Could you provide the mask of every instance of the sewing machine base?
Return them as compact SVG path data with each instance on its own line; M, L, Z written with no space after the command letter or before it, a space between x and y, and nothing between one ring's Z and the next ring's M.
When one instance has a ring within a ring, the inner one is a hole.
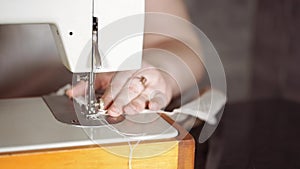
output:
M10 99L0 100L0 154L2 153L39 150L57 148L61 148L93 145L97 144L102 145L102 144L119 143L135 140L151 140L171 138L178 136L178 131L157 114L151 114L152 121L147 123L140 122L143 120L149 120L150 115L134 116L131 119L125 120L123 122L109 126L103 125L96 127L80 126L67 124L56 120L42 98L38 97L36 98L30 98ZM75 116L61 115L60 116L70 119ZM128 134L131 136L123 136ZM69 113L67 110L65 113Z
M67 147L56 149L49 149L30 151L26 151L7 153L0 153L0 163L3 168L41 169L63 168L66 169L77 169L86 168L95 169L99 168L106 169L116 169L114 168L124 169L128 169L129 158L125 156L117 155L111 151L118 150L119 153L129 154L129 148L127 143L116 143L114 144L108 144L99 146L95 145L75 147ZM191 135L184 129L167 117L162 115L167 122L175 127L179 134L175 137L165 139L151 140L140 142L138 146L134 150L133 158L131 164L133 168L146 168L169 169L176 169L180 168L189 169L194 169L194 164L195 142ZM158 150L162 153L157 153Z
M129 155L128 140L103 126L98 128L101 133L101 138L96 138L92 141L83 130L90 128L85 128L60 122L56 120L45 103L42 98L22 98L20 99L12 99L0 100L0 163L2 168L44 169L57 168L73 169L86 168L96 169L100 167L104 169L124 168L128 168L128 158L119 154ZM116 127L124 125L125 128L132 128L131 132L137 132L139 128L149 129L148 134L143 137L139 145L135 148L132 163L133 168L153 168L174 169L180 168L193 169L194 159L194 140L188 132L167 117L154 114L158 116L154 123L149 123L150 126L131 126L133 123L119 123L115 125ZM118 154L112 153L118 150ZM144 119L149 119L146 115ZM97 145L96 143L102 143Z

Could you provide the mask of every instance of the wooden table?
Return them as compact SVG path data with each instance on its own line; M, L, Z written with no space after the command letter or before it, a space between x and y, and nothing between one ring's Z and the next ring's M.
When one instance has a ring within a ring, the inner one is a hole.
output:
M118 154L129 154L129 148L128 143L118 143L116 144L110 144L101 146L95 145L89 146L54 149L20 152L12 153L14 152L0 154L0 168L13 169L11 168L50 169L58 168L69 169L92 169L96 168L107 169L115 169L128 168L129 158L114 154L113 152L118 152ZM169 139L155 140L140 142L134 150L133 157L131 164L133 169L148 168L179 169L193 169L194 165L194 139L187 131L174 122L168 117L164 115L161 115L165 120L171 124L178 130L179 134L177 137ZM144 157L149 155L151 157Z

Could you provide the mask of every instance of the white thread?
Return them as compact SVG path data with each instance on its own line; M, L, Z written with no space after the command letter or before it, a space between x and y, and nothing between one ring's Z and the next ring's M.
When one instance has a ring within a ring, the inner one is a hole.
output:
M128 165L129 169L132 169L132 162L134 149L137 147L141 140L142 139L138 139L136 143L135 143L133 147L131 144L130 139L135 140L135 139L131 138L134 136L144 136L145 134L146 133L138 134L134 134L124 133L120 131L115 128L110 124L101 116L93 116L97 118L89 119L91 120L98 120L104 123L105 123L108 128L122 136L126 139L127 137L129 140L127 142L129 147L130 153L129 151L128 161Z
M142 140L138 140L132 148L132 146L129 140L128 143L130 150L128 158L129 158L128 161L128 163L129 169L132 169L132 164L133 154L134 150L140 142Z

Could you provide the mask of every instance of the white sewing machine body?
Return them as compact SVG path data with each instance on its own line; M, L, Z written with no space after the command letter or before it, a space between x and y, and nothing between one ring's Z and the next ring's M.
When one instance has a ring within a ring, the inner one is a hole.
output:
M144 17L136 17L132 25L128 24L124 24L118 28L121 33L117 39L110 36L117 34L113 32L109 35L102 34L107 29L111 29L110 25L119 21L127 17L136 15L143 16L145 9L145 5L143 0L54 0L27 0L23 1L17 0L0 0L0 24L27 24L46 23L50 25L57 47L63 63L70 71L75 73L86 72L91 72L91 67L90 61L91 56L92 44L93 17L97 17L99 21L98 28L98 45L101 52L102 50L102 65L101 69L95 69L94 72L121 71L121 70L138 69L141 64L143 41ZM122 29L134 29L135 35L130 37L126 32L122 33ZM111 45L103 48L106 44Z
M144 19L143 14L145 9L145 5L143 0L41 0L0 0L0 24L35 24L46 23L50 25L57 47L63 63L69 70L75 73L91 72L91 61L93 21L95 16L98 20L98 45L102 56L102 64L100 69L96 68L92 73L112 71L119 71L140 68L141 64L143 44ZM149 140L175 137L178 133L176 129L171 126L157 114L147 115L139 115L135 118L147 119L147 123L141 121L137 122L126 119L119 123L111 126L117 127L120 126L120 129L133 135L124 138L124 135L112 130L107 125L101 124L95 126L77 125L71 123L78 120L72 106L72 101L65 96L60 96L60 100L54 97L55 105L51 108L57 108L57 112L65 121L57 119L57 115L51 113L44 100L40 97L32 98L6 99L0 100L0 133L1 137L0 142L0 153L4 153L66 147L82 146L86 145L125 142L135 140ZM130 24L123 21L132 16L138 16L128 20ZM150 116L153 120L148 122ZM90 131L94 133L87 133Z

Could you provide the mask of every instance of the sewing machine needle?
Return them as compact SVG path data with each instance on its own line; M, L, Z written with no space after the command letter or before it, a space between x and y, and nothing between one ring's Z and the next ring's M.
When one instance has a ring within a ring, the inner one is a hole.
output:
M95 55L97 54L96 50L97 52L98 35L97 18L94 17L93 19L93 23L92 40L92 48L91 65L91 70L89 74L89 78L88 95L88 114L92 114L96 113L95 106L96 99L95 98L94 80L94 63Z

